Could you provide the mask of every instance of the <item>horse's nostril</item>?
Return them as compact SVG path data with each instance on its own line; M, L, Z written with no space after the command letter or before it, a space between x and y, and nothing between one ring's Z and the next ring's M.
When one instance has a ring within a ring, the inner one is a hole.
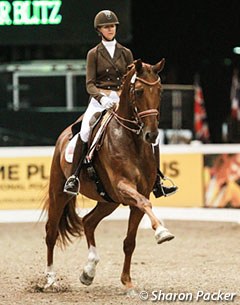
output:
M147 132L145 135L145 140L150 143L155 143L156 139L158 135L158 132Z

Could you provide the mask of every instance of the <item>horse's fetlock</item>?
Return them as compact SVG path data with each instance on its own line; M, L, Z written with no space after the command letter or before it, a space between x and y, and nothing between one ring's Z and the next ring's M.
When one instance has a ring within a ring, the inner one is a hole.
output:
M130 276L126 274L122 274L121 277L121 281L123 285L128 286L129 283L131 283L131 277Z

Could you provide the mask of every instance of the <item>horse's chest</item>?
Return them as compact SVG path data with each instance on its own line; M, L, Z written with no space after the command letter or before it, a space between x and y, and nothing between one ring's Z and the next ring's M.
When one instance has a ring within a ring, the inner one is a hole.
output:
M121 139L123 136L123 132L121 128L113 128L112 133L113 131L113 136L114 136L116 140Z

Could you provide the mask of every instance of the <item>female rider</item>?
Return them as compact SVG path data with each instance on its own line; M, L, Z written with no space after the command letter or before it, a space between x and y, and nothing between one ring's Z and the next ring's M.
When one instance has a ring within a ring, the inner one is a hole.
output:
M67 180L64 187L64 191L73 195L77 195L80 189L79 174L85 157L87 152L88 144L88 139L91 131L90 122L95 113L98 113L111 108L119 101L120 90L122 77L126 74L127 68L133 61L133 56L131 51L116 41L115 37L119 22L115 13L109 10L103 10L96 15L94 21L94 27L101 39L100 43L89 51L87 55L86 76L86 87L87 91L90 96L90 101L83 118L80 132L77 141L74 153L72 168L72 174ZM156 197L171 195L176 192L176 186L167 187L162 185L161 178L161 173L158 169L158 173L155 185L153 190ZM160 157L156 157L156 162L158 163ZM159 151L156 152L159 156ZM157 169L159 166L157 163Z

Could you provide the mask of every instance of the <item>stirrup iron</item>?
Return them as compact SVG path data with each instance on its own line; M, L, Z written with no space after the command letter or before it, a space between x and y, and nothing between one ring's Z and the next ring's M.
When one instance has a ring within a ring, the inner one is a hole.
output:
M161 177L160 182L160 186L164 197L167 197L172 195L176 193L178 189L178 188L175 184L172 179L166 176L163 176ZM162 182L161 183L161 179L164 181L168 181L173 185L169 186L164 186ZM164 191L166 190L170 190L171 188L171 192L168 193Z
M65 183L64 188L63 192L64 191L66 193L77 196L79 194L80 190L80 181L78 177L74 175L71 175L67 180Z
M166 176L161 177L162 179L162 180L166 181L170 181L170 182L174 188L176 186L172 179Z

